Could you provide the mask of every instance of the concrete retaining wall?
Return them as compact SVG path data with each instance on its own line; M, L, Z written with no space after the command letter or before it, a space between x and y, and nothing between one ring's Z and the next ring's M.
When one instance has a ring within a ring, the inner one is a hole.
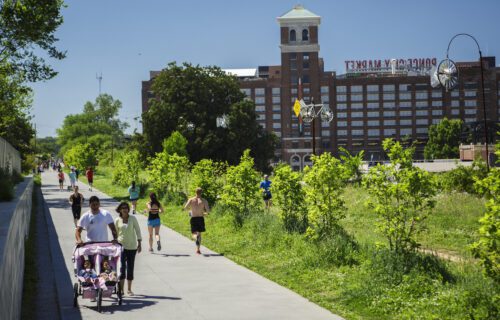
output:
M23 287L24 271L25 240L28 236L32 204L33 179L27 176L23 182L17 185L16 190L16 195L13 201L0 203L0 309L1 319L20 319Z

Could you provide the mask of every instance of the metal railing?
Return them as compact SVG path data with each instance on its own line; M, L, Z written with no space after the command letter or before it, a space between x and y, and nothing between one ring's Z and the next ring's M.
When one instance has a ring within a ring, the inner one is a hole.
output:
M11 174L14 170L21 174L21 160L20 153L13 147L7 141L0 137L0 168L7 169Z

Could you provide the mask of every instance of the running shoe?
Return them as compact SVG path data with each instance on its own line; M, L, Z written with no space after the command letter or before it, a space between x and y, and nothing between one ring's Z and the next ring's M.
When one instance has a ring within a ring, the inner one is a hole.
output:
M160 251L161 249L161 245L160 241L157 241L157 250Z

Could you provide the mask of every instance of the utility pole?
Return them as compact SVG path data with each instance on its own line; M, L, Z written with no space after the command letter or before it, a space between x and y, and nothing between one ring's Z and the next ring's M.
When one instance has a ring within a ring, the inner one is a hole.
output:
M103 78L102 76L102 72L99 74L96 73L96 79L98 80L99 84L99 95L101 95L101 83Z

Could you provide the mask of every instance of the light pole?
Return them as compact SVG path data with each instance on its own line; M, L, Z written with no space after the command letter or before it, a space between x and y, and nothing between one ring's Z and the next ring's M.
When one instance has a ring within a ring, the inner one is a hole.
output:
M449 51L451 44L456 37L462 36L466 36L472 39L476 43L479 53L479 61L481 77L482 99L483 114L484 130L485 144L486 154L486 162L488 172L489 170L489 163L488 140L488 131L487 124L486 103L485 97L484 78L484 71L482 57L482 53L478 41L472 35L465 33L460 33L453 36L449 42L446 53L446 59L441 62L438 66L437 71L437 78L440 84L448 90L454 88L458 82L458 70L453 62L449 58Z
M334 115L330 108L322 104L323 103L318 104L314 104L314 101L311 102L311 104L307 104L302 100L300 100L301 107L300 112L303 121L307 123L312 123L313 148L313 155L317 154L316 153L315 130L315 124L314 120L319 116L323 122L332 122Z

